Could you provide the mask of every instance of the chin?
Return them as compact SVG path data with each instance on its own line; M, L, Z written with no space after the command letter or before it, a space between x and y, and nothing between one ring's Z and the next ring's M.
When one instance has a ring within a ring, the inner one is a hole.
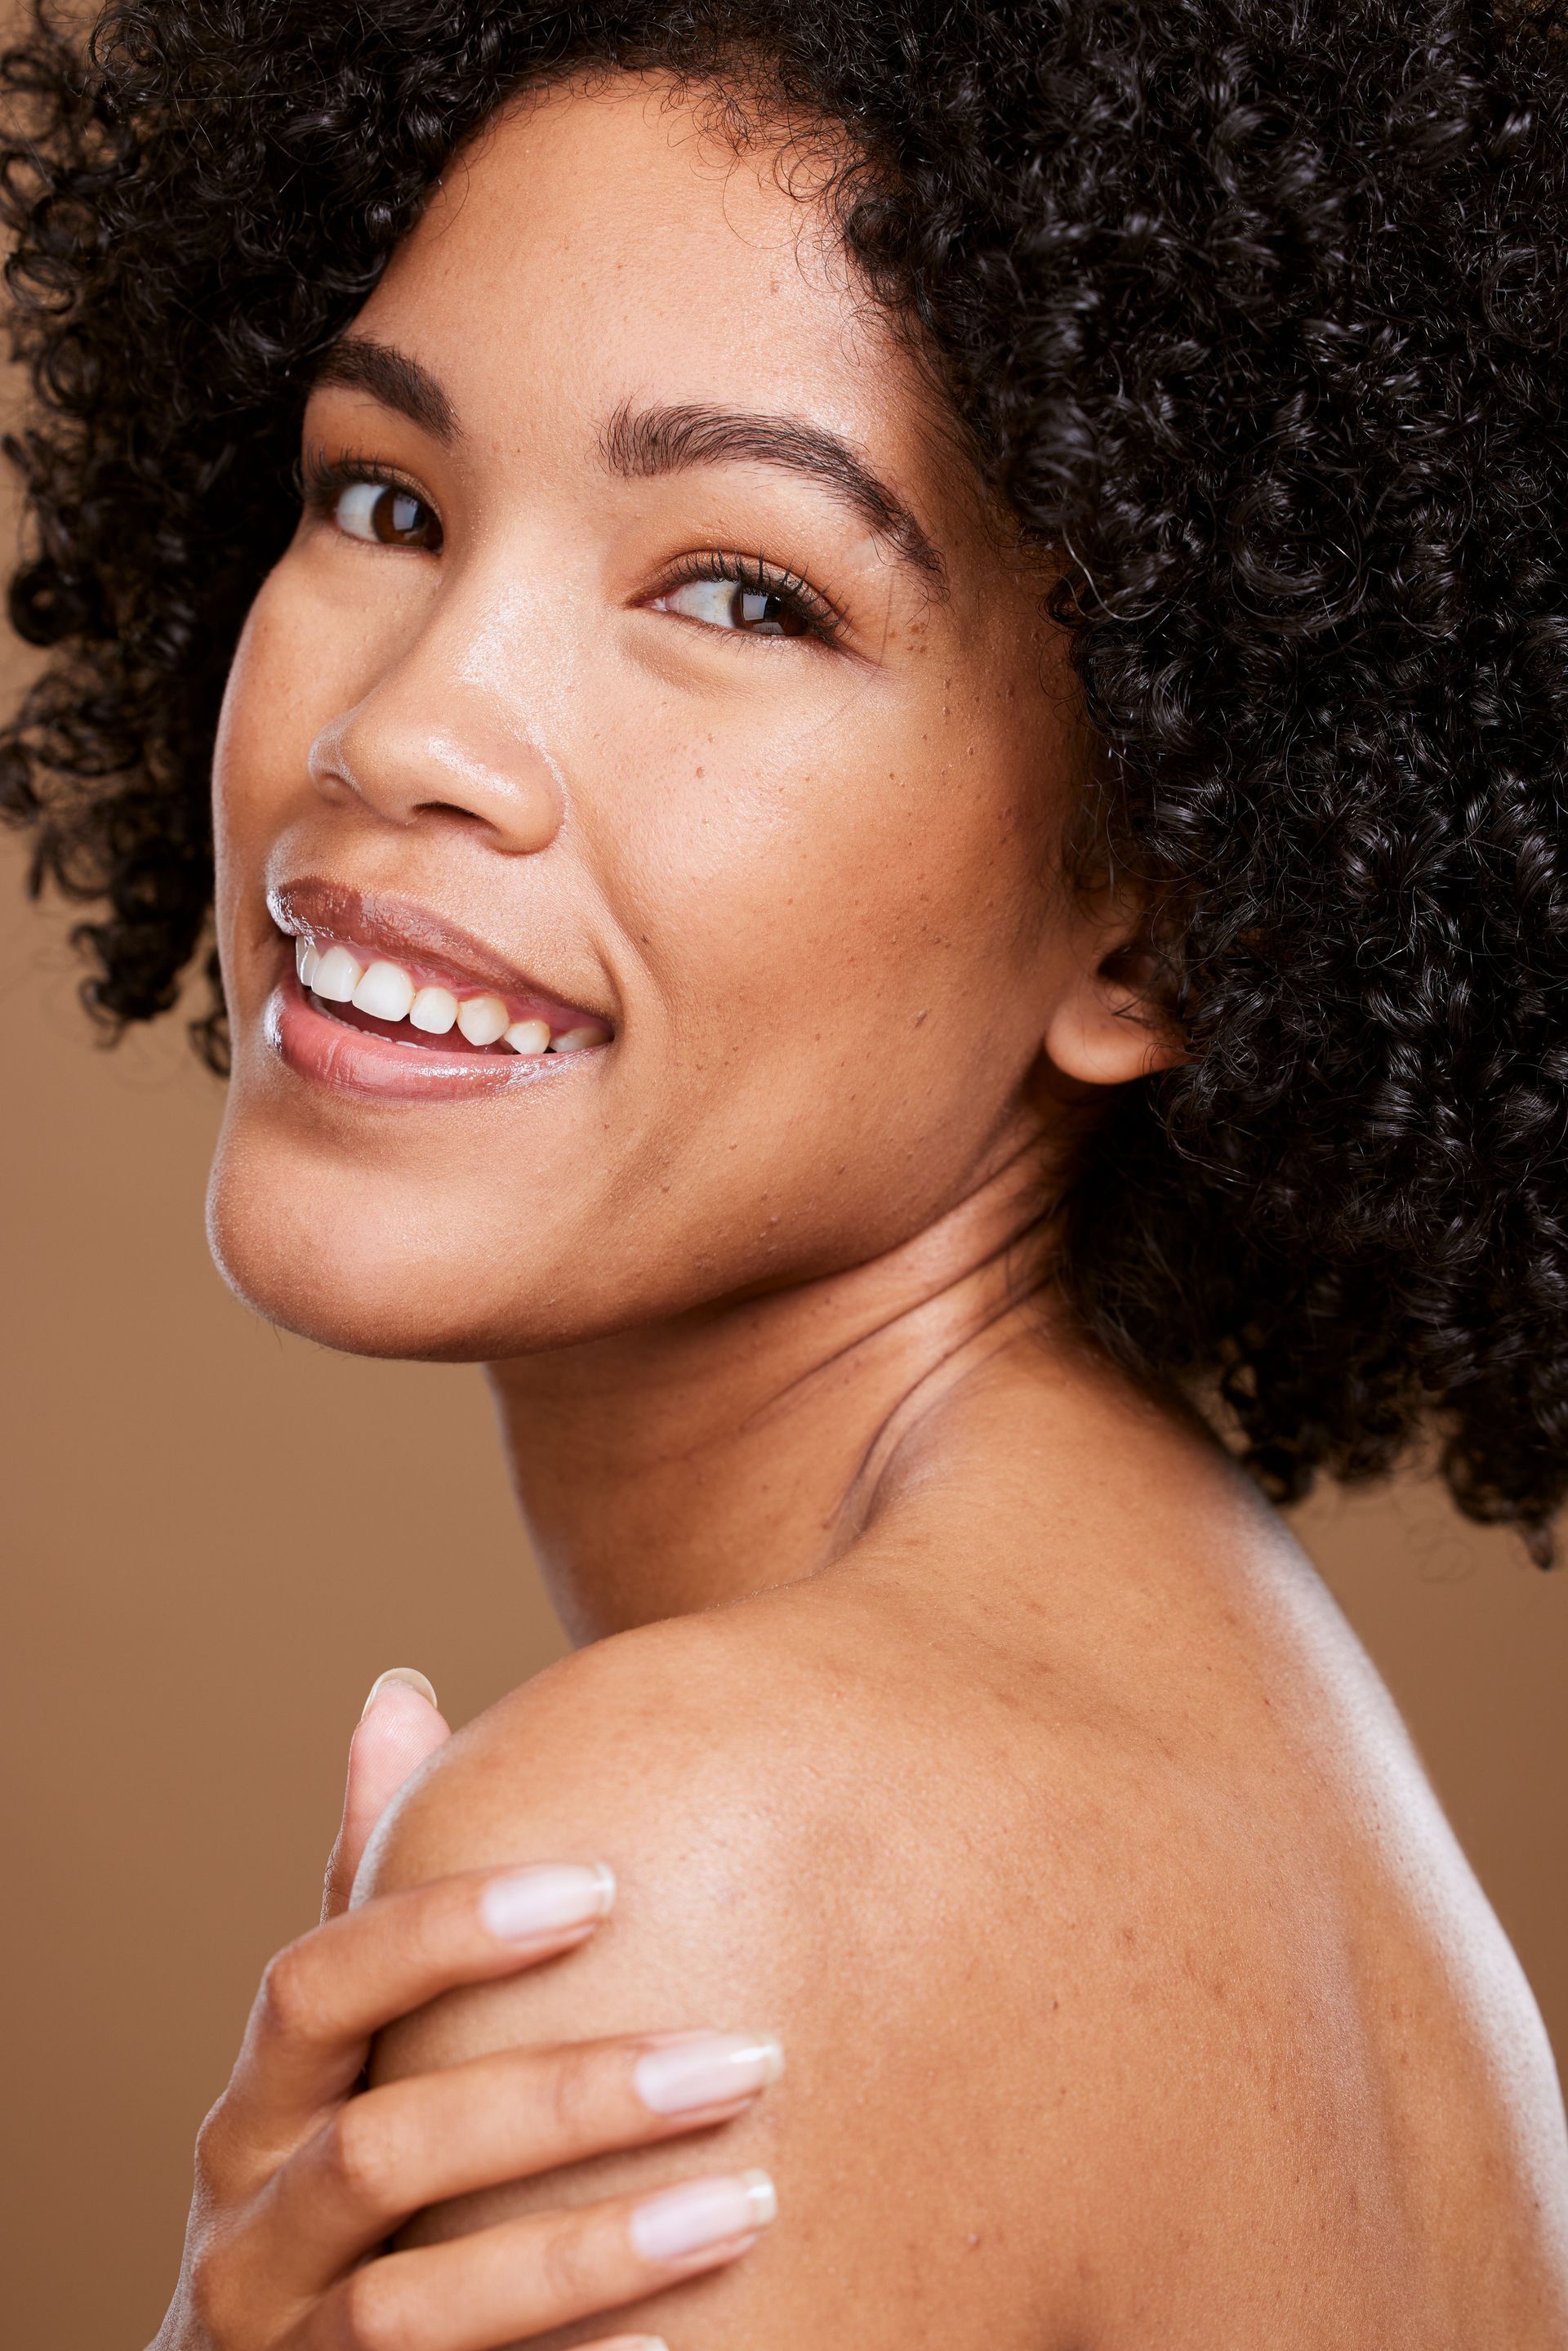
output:
M297 1166L281 1169L248 1153L220 1146L207 1190L207 1238L214 1261L232 1291L267 1322L337 1351L370 1357L446 1362L480 1362L548 1343L546 1333L530 1336L527 1298L476 1299L473 1253L427 1212L416 1218L355 1196L352 1184L312 1184Z

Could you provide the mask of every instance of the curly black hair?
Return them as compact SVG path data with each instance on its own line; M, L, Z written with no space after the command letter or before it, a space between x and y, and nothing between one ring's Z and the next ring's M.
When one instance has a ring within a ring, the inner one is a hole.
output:
M851 159L836 194L848 252L937 370L977 463L1028 540L1059 552L1054 600L1106 758L1068 847L1145 884L1166 1003L1191 1049L1178 1068L1117 1095L1069 1197L1064 1279L1093 1337L1143 1380L1190 1391L1218 1382L1252 1470L1276 1498L1384 1471L1428 1430L1463 1510L1517 1526L1543 1565L1568 1479L1568 40L1559 0L116 0L84 48L39 3L28 36L0 62L14 341L35 390L31 423L7 444L25 478L32 537L10 590L15 626L54 656L0 742L0 800L36 837L35 878L103 908L78 934L96 962L88 1000L113 1028L164 1011L204 942L211 892L209 764L224 674L248 604L293 529L298 419L315 365L368 295L452 151L520 84L585 68L663 69L833 130ZM197 1028L221 1063L221 1007Z

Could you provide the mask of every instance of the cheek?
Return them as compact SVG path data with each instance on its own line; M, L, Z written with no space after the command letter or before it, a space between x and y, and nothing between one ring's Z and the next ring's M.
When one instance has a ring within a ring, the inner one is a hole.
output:
M635 825L606 827L601 850L615 871L614 889L661 996L681 1017L787 1039L803 1015L822 1033L863 1034L867 1020L925 1013L940 1030L973 1019L1033 984L1047 904L1042 792L1050 790L1032 747L987 737L971 726L911 724L868 692L847 717L768 741L754 731L708 731L699 758L670 741L665 759L643 765L659 777Z
M326 725L358 701L372 681L379 648L362 616L342 611L313 591L295 556L286 556L263 586L247 618L230 666L214 745L213 773L215 918L231 1011L242 1024L252 1007L244 966L246 942L273 935L262 903L268 862L278 841L320 816L321 801L310 776L310 749Z
M218 825L238 832L275 820L279 808L309 794L308 752L324 725L356 705L402 652L409 632L408 615L400 602L388 609L324 591L306 549L286 554L259 590L241 634L228 676L216 738L213 772Z
M849 716L767 740L765 729L705 730L701 756L680 758L672 734L663 759L640 763L660 787L594 845L613 873L610 895L639 945L661 1032L650 1075L667 1104L666 1137L716 1246L775 1235L779 1251L806 1264L886 1244L965 1185L1023 1089L1038 1050L1051 940L1037 751L962 723L913 723L868 692Z
M220 874L220 907L225 883L234 887L233 862L269 838L285 810L308 788L308 752L316 734L334 705L330 643L312 634L275 576L264 587L245 622L229 673L215 740L213 773L214 831Z

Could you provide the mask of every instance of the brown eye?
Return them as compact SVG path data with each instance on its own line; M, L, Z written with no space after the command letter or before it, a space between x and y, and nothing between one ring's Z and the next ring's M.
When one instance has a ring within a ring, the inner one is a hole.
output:
M413 493L395 484L363 481L350 484L336 495L331 509L334 521L345 535L360 540L432 552L439 549L441 538L440 523L432 509Z
M797 604L786 595L774 590L741 587L735 591L733 626L756 633L789 636L805 633L807 623Z
M654 607L730 631L766 636L799 636L808 633L812 623L796 599L787 591L764 585L754 586L729 578L691 580L656 599Z

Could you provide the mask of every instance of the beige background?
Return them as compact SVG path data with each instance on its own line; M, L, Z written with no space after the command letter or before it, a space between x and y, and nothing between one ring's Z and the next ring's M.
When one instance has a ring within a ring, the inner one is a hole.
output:
M61 919L23 907L17 845L0 845L0 1292L7 1317L0 1377L0 1550L6 1573L0 1698L5 1834L0 1994L5 2023L3 2325L18 2351L134 2351L154 2330L177 2268L192 2133L230 2064L256 1975L270 1950L310 1922L335 1820L344 1750L369 1682L392 1662L421 1666L459 1723L562 1648L514 1521L478 1374L341 1359L268 1330L231 1299L205 1257L201 1197L221 1091L193 1062L177 1022L103 1054L81 1018ZM1302 1515L1301 1531L1402 1703L1455 1822L1532 1979L1560 2052L1568 2048L1568 1824L1563 1695L1568 1684L1568 1571L1542 1579L1508 1540L1465 1528L1429 1489L1409 1486L1349 1503L1331 1494Z

